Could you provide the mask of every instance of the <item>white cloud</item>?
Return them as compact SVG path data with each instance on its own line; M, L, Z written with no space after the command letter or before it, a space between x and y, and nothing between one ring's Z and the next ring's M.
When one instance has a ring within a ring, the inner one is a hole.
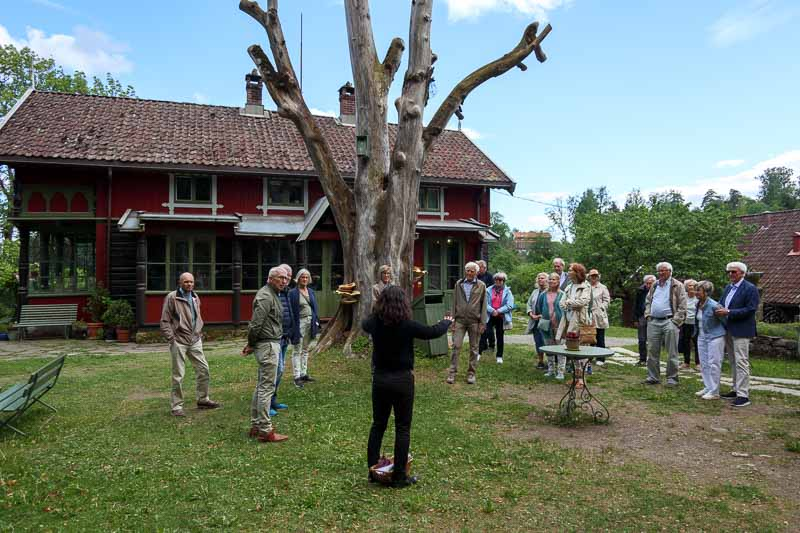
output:
M767 168L784 166L794 169L796 175L800 172L800 149L785 152L775 157L758 162L750 168L734 174L718 177L699 179L688 185L658 187L642 192L645 197L649 194L655 192L666 192L670 190L675 190L683 194L685 199L697 204L708 190L712 189L721 194L727 194L730 189L735 189L749 196L755 196L758 192L760 182L756 179Z
M528 225L523 231L551 231L552 221L544 214L529 216L526 218Z
M572 0L446 0L448 8L448 17L450 21L456 21L464 19L475 19L487 12L494 11L517 11L526 15L532 15L537 19L542 21L547 20L547 12L568 4Z
M334 111L327 110L322 110L315 108L310 108L310 113L311 111L312 115L319 116L334 117L334 118L339 116L339 113L338 113Z
M209 100L208 96L206 94L199 92L194 92L193 94L193 98L195 102L195 103L202 104L208 104Z
M476 130L472 129L473 128L462 127L461 129L462 133L470 139L470 140L475 141L482 138L483 137L481 133Z
M742 165L746 161L741 159L731 159L729 160L722 160L715 163L714 168L734 168Z
M77 11L63 4L50 0L31 0L32 3L45 7L56 10L72 14L77 14Z
M88 74L119 73L129 72L133 69L133 65L125 55L128 50L127 46L117 42L104 33L81 26L74 27L74 35L62 34L52 34L48 36L45 32L39 29L30 27L26 28L26 38L16 39L12 37L6 28L0 25L0 45L11 44L18 48L29 47L40 56L54 59L57 64L71 70L80 70Z
M786 5L789 0L751 0L746 3L725 13L708 28L712 45L719 47L725 47L749 40L757 36L789 22L800 14L800 7Z

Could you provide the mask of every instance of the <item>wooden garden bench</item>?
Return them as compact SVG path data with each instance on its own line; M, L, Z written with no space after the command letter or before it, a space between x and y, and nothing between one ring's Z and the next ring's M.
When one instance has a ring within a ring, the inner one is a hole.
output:
M21 435L26 436L23 432L11 425L12 421L19 417L30 407L37 402L56 412L55 408L41 400L41 397L54 387L65 362L66 356L62 356L47 364L32 374L27 382L15 384L7 389L0 391L0 414L5 415L4 419L0 421L0 429L7 426Z
M22 340L26 328L31 327L64 326L65 338L69 338L69 334L72 324L77 320L77 304L43 304L41 305L22 305L20 313L20 318L17 324L18 334L18 339Z

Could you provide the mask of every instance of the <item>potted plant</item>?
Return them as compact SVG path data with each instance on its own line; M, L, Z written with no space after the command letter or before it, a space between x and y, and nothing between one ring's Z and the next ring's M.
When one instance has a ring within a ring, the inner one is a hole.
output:
M134 322L134 314L131 306L126 300L112 300L102 318L103 322L107 326L116 328L117 341L121 342L129 342L130 338L130 329Z
M85 339L87 335L87 323L81 320L77 320L72 323L71 328L73 338L80 339Z
M111 300L109 293L102 283L98 283L91 292L84 310L89 315L91 320L87 324L88 338L97 340L99 331L102 327L102 322L103 316L107 309Z

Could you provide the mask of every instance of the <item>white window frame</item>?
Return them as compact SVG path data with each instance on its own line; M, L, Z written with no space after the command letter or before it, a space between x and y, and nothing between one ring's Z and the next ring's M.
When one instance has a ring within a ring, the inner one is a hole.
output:
M162 207L167 207L169 210L169 214L174 214L175 208L201 209L210 210L212 215L217 215L217 211L225 206L218 203L217 175L211 175L211 201L207 203L205 202L201 203L193 202L177 201L176 196L176 191L175 180L177 176L184 177L206 177L206 175L198 174L188 174L181 173L179 174L169 173L169 202L162 203Z
M270 178L265 176L262 180L262 204L255 207L262 211L262 215L266 216L269 210L278 211L300 211L304 213L308 212L309 201L308 192L308 180L300 178L282 177L277 176ZM302 180L303 186L303 206L269 206L269 179L285 180L296 180L294 181Z
M432 186L420 185L420 190L425 189L437 189L439 193L439 210L424 210L420 207L419 214L420 215L440 216L440 220L444 220L446 215L449 215L449 212L445 211L445 187L437 186Z

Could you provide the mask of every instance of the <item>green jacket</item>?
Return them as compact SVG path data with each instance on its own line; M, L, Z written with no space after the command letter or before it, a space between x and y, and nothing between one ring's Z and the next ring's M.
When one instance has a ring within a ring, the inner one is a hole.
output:
M269 285L265 285L257 293L253 302L253 314L248 329L248 345L254 347L258 342L267 341L279 341L283 333L283 308L280 299L276 290Z

